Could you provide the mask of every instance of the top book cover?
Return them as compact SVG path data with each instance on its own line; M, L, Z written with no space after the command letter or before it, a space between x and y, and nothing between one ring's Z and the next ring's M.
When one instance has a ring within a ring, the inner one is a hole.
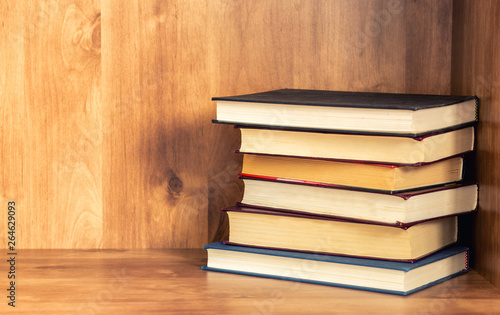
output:
M474 124L477 119L477 109L478 99L474 96L435 95L386 93L331 91L321 90L282 89L252 94L211 98L217 102L217 117L214 122L248 127L289 129L331 132L366 134L383 134L416 137L431 133L451 130Z

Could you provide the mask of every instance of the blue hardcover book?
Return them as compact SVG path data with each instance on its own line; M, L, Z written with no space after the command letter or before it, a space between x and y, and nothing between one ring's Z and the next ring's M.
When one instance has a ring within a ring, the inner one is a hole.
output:
M207 265L201 269L208 270L286 280L381 292L402 295L407 295L467 272L469 264L468 248L460 246L449 247L423 259L413 263L377 260L316 254L229 245L220 242L205 245L208 255Z

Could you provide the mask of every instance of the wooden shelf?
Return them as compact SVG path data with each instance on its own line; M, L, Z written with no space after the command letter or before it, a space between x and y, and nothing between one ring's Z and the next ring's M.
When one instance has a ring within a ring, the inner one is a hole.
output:
M17 248L69 248L198 248L210 242L227 238L229 223L220 209L242 200L243 186L236 176L241 166L241 156L232 153L239 148L240 133L232 127L211 124L216 115L212 97L286 88L408 93L476 95L480 98L480 121L477 128L476 171L480 189L478 215L469 223L472 266L486 279L500 289L500 120L500 1L490 0L417 1L359 0L329 1L165 1L116 0L94 1L7 1L0 2L1 33L0 40L0 102L2 106L0 129L2 140L0 147L0 203L4 208L11 199L16 201ZM178 277L162 274L146 284L160 288L157 296L150 287L141 287L142 276L129 282L135 286L116 293L106 307L119 310L130 300L133 305L154 309L158 303L186 303L188 298L217 304L221 310L252 309L268 300L275 286L285 294L284 305L276 305L277 312L304 307L344 307L350 311L362 304L381 310L389 306L410 312L412 306L433 307L432 294L443 297L446 307L470 309L498 293L481 288L492 288L473 272L457 281L464 291L450 301L447 284L404 299L379 295L303 285L298 292L290 292L288 283L203 273L199 270L200 260L174 258L160 251L164 261L183 259L194 265L185 285L200 281L200 294L169 295L169 283ZM19 291L21 307L51 310L60 307L69 311L102 295L113 279L107 266L80 266L77 252L26 252L21 258ZM8 248L7 228L8 212L0 211L0 248ZM30 262L36 255L63 255L53 260L53 270L46 261ZM152 255L157 252L115 252L101 255ZM298 297L309 292L308 302ZM75 266L86 272L81 278ZM229 295L225 298L211 288ZM358 303L361 297L370 303ZM315 296L328 297L325 302Z
M135 250L131 251L109 250L21 250L17 256L17 293L16 311L28 314L102 314L144 314L148 313L173 314L273 314L353 313L360 314L386 313L390 310L399 314L412 313L424 314L433 313L490 313L500 310L500 290L496 289L473 270L464 275L406 297L348 289L205 271L199 269L206 261L206 253L202 249L185 250ZM0 314L10 310L5 299L0 308Z

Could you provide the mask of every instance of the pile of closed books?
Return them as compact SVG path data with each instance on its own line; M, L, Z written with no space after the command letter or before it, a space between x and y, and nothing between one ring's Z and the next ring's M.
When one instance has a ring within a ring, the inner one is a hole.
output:
M477 205L478 185L463 180L465 164L464 155L474 149L474 124L476 120L477 100L474 96L421 95L284 89L254 94L213 98L217 103L217 123L236 125L241 130L241 146L237 153L244 155L242 171L239 175L244 182L244 195L241 203L225 209L229 218L229 240L207 245L208 262L202 269L406 295L468 271L468 248L457 245L458 224L457 216L475 211Z

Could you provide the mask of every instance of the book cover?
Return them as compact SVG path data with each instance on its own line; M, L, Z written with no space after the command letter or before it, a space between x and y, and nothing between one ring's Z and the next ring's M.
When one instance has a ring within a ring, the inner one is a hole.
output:
M240 206L235 206L221 209L229 215L229 244L306 252L319 252L323 254L361 257L368 258L412 262L423 258L457 241L457 216L450 216L413 224L407 226L345 219L313 215L302 213L282 212L269 209L259 209Z
M301 182L322 183L348 187L355 189L383 191L390 193L395 193L452 183L460 182L463 177L464 156L452 157L417 166L406 166L394 164L380 164L367 161L363 162L354 161L350 162L325 159L271 155L253 153L251 154L243 154L243 166L240 174L251 176L259 176L265 178L273 178Z
M218 123L239 125L245 127L295 129L304 131L315 130L327 132L373 134L380 134L410 137L421 136L434 131L447 131L455 128L469 126L476 121L477 106L478 102L476 96L430 95L387 93L352 92L316 90L283 89L244 95L211 98L217 102L217 118L213 122Z
M364 160L355 160L353 159L349 160L333 158L325 158L306 156L280 155L279 156L287 158L301 159L312 160L320 160L338 162L347 163L351 163L365 165L370 165L390 168L394 168L406 166L421 166L438 163L444 160L460 157L464 159L472 159L471 156L474 152L472 151L466 153L460 154L429 162L420 162L412 164L402 163L387 162L383 162ZM237 149L232 152L236 154L247 155L253 155L260 156L258 155L267 156L275 156L277 155L254 152L243 152Z
M418 137L403 137L382 135L351 134L331 132L288 130L284 128L267 128L263 129L238 127L241 133L241 144L238 152L246 154L261 154L326 159L342 161L358 161L382 164L415 165L437 161L454 156L461 155L474 149L475 127L459 128L445 132L433 133Z
M412 197L439 191L451 189L457 189L464 186L469 186L473 185L477 186L477 182L457 182L447 183L440 185L421 187L414 189L396 192L377 189L367 189L359 187L338 185L326 183L309 181L294 179L282 178L259 175L252 174L238 173L238 178L244 180L255 180L288 184L297 185L301 185L334 189L356 191L395 196L407 200Z
M344 107L407 110L414 111L431 108L447 106L466 101L478 99L474 96L438 95L414 94L390 93L362 92L336 91L320 90L295 89L281 89L277 90L242 95L221 97L213 97L211 101L229 101L301 105L314 106Z
M364 224L376 225L394 227L403 229L407 229L412 226L422 223L449 217L454 217L462 214L469 213L469 212L430 218L424 220L409 222L385 222L368 220L346 217L322 214L310 213L288 209L275 208L258 206L241 203L239 202L234 206L222 208L221 211L231 211L252 213L283 216L287 216L306 219L327 220L343 222L352 222Z
M397 132L381 131L359 130L354 130L334 128L297 127L282 125L270 125L262 124L227 121L212 119L212 124L231 125L238 129L245 128L250 129L273 130L295 131L300 132L310 132L329 133L336 134L357 135L380 136L402 137L407 138L411 138L417 141L420 141L429 136L448 132L476 125L476 120L447 127L439 128L428 131L416 132Z
M328 216L342 218L349 220L391 225L405 226L431 219L473 212L477 209L478 188L476 183L459 183L393 194L383 191L352 189L329 184L292 181L275 178L263 178L259 176L239 176L244 182L244 193L241 205L254 208L274 209L276 211Z

